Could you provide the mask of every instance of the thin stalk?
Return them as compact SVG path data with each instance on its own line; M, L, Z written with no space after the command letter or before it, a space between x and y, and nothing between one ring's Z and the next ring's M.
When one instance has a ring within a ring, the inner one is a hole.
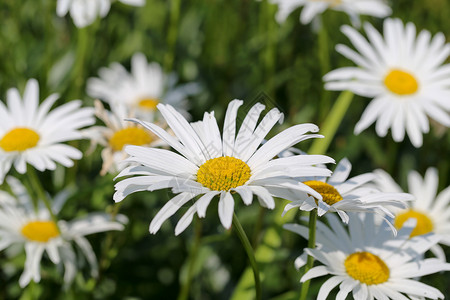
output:
M310 213L309 218L309 227L308 248L315 249L316 231L317 213L317 209L313 209ZM306 280L302 285L300 297L300 300L305 300L307 296L310 284L310 280ZM309 255L307 259L307 261L303 274L305 274L313 267L314 261L314 257L313 257Z
M52 209L51 202L44 189L41 182L38 177L34 168L30 166L28 166L27 170L27 174L26 179L27 177L29 181L31 186L34 190L37 195L38 200L42 201L46 207L50 215L52 220L58 228L57 223L58 220ZM59 227L58 230L59 232Z
M256 295L256 300L261 300L261 286L258 267L253 249L246 234L235 213L233 213L233 220L232 222L238 236L246 252L250 262L253 271L255 287Z
M182 288L178 296L177 300L186 300L189 298L189 294L195 267L196 261L198 257L198 254L201 243L202 233L202 221L197 218L195 221L195 226L194 228L195 232L194 241L189 253L188 262L188 267L186 280L183 283Z
M313 143L308 153L311 154L325 154L330 144L333 139L338 128L353 98L353 93L349 91L343 91L339 96L331 110L323 125L321 129L321 133L325 136L323 139L316 139Z
M174 61L176 46L175 48L178 34L178 28L179 18L180 14L181 0L170 0L170 22L168 30L167 39L167 51L164 58L164 68L166 72L172 71Z

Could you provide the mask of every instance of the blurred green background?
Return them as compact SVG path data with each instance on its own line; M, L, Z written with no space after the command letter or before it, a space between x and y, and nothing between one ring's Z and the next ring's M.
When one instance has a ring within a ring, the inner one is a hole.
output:
M0 99L4 100L8 88L17 87L22 91L28 78L38 78L41 90L41 99L54 92L61 93L59 104L74 99L83 99L88 107L94 101L85 94L86 78L98 76L98 69L117 61L128 67L134 52L143 52L149 60L163 64L167 71L176 72L182 82L200 82L204 91L190 101L193 120L199 119L205 111L215 110L220 125L229 100L236 98L245 100L248 105L259 100L268 106L276 106L285 113L285 123L275 128L274 132L293 124L310 122L322 125L338 93L323 91L321 77L326 70L320 63L318 34L309 26L301 25L298 20L300 9L296 10L281 26L274 21L276 6L252 0L183 0L173 40L168 33L171 25L171 5L177 4L177 0L148 0L144 8L132 7L118 2L113 4L108 16L83 29L76 29L70 17L57 18L55 1L43 0L28 1L2 0L0 4ZM169 192L137 193L125 199L119 211L131 219L124 233L96 234L89 238L98 256L101 272L98 280L88 279L87 268L78 275L72 287L65 291L61 289L61 279L53 265L44 259L42 281L23 290L17 284L24 261L23 255L10 262L0 253L0 299L176 299L188 272L192 272L193 278L189 294L191 299L229 299L247 264L247 258L235 233L222 229L217 214L217 204L210 206L206 218L192 225L178 237L173 235L174 226L183 213L183 208L154 235L148 234L148 225L155 214L171 196ZM415 149L407 138L401 143L394 143L389 133L385 139L377 137L372 126L356 137L352 130L370 100L356 95L327 153L337 160L347 156L353 164L352 176L378 168L386 169L406 190L406 173L413 168L423 175L428 167L433 166L439 169L441 190L449 185L449 166L450 135L446 129L436 124L424 138L424 147ZM77 193L67 203L61 218L70 219L95 210L113 211L113 176L98 176L101 167L100 148L69 169L43 173L45 187L53 194L68 184L76 185ZM278 230L280 240L273 259L260 264L264 273L263 284L264 299L297 299L300 274L293 266L293 261L306 245L306 241L288 231ZM450 2L446 0L412 1L392 0L393 16L415 24L419 30L427 29L434 34L441 30L450 41ZM348 15L328 10L323 18L326 31L326 46L329 52L329 69L352 64L333 50L337 43L349 43L339 29L340 25L349 23ZM257 244L275 216L274 212L260 210L259 205L246 206L236 200L236 211L251 240ZM422 279L450 296L450 279L448 274L438 274ZM196 264L189 269L187 259L195 244L195 227L201 234ZM382 20L370 17L361 17L381 29ZM320 288L324 278L312 281L312 294ZM86 151L89 142L83 141L77 145ZM309 141L297 145L307 152Z

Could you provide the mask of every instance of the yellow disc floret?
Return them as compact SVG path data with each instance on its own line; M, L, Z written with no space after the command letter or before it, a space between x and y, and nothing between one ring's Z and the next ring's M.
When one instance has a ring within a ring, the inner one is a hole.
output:
M0 148L7 152L18 151L24 151L30 148L34 147L38 144L40 137L38 133L31 129L27 128L18 127L13 129L6 133L0 141Z
M250 178L251 174L250 167L243 161L234 157L227 157L220 157L209 160L202 164L197 172L197 181L211 190L220 191L228 191L229 189L244 185Z
M411 209L400 213L395 217L394 226L399 230L407 220L411 218L416 218L417 222L416 226L412 232L411 231L410 237L426 234L433 231L433 224L430 218L425 214Z
M139 146L151 143L152 139L150 135L145 129L138 127L130 127L118 131L114 133L114 135L110 138L109 143L111 147L114 151L121 151L125 145L135 145Z
M323 197L323 201L329 205L331 206L332 205L342 200L343 199L339 192L331 185L324 182L313 180L311 181L302 182L306 185L310 187L316 191Z
M54 222L50 221L32 221L23 226L21 230L22 235L31 241L42 242L44 243L49 241L51 239L59 236L58 228Z
M390 275L390 271L384 261L377 256L369 252L355 252L347 257L344 263L345 268L348 275L354 279L359 281L367 285L374 285L383 283L388 280Z
M151 98L147 98L140 100L138 104L139 107L146 110L156 110L156 107L159 102L157 99Z
M417 81L415 77L411 74L407 72L397 69L392 69L386 76L384 80L385 86L392 92L399 95L408 95L413 94L417 91L419 86Z

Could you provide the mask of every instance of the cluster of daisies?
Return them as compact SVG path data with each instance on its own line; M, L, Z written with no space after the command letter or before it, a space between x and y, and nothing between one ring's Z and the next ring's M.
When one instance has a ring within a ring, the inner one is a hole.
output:
M114 201L119 202L135 192L170 189L174 196L158 212L150 223L149 232L156 233L167 220L183 207L187 208L175 227L175 234L179 236L191 223L195 215L204 218L211 203L216 200L220 222L226 230L232 226L237 198L249 206L255 198L262 207L274 210L279 198L290 200L284 212L294 208L315 213L321 218L316 227L317 239L315 247L306 249L295 261L297 268L305 265L307 254L321 263L304 274L301 281L325 275L332 275L321 287L317 299L326 299L334 288L340 286L336 299L345 299L350 292L355 299L436 299L445 297L440 291L418 281L421 276L450 270L442 245L450 246L450 186L439 193L437 169L430 168L423 178L413 170L408 177L409 193L405 193L385 171L379 170L350 177L352 163L343 158L331 172L327 166L335 160L325 155L310 155L292 148L304 140L323 138L315 124L296 124L265 140L273 127L283 119L283 115L276 107L264 113L266 106L258 103L249 108L241 122L237 122L243 100L229 102L221 131L214 112L205 112L202 120L190 122L188 98L201 92L197 83L178 85L176 75L164 73L158 63L149 63L143 53L136 53L131 59L130 71L118 63L99 69L99 77L87 80L87 94L96 100L93 107L82 107L82 100L71 100L53 109L59 95L52 94L40 103L38 81L28 80L22 97L15 87L7 91L6 103L0 102L0 183L8 188L0 192L0 250L11 256L18 255L18 247L27 254L19 284L24 287L31 281L39 282L41 261L45 257L53 263L64 267L64 282L69 285L77 273L81 253L90 266L92 277L98 273L96 257L85 235L114 230L123 230L128 218L119 214L94 213L69 221L59 219L58 214L75 192L65 189L53 197L43 189L34 171L55 170L58 164L69 169L83 154L70 141L89 139L93 148L100 144L103 164L99 174L116 174ZM441 32L433 37L426 29L417 34L415 25L395 19L385 19L382 34L367 22L363 26L367 39L354 27L344 25L342 30L355 49L338 44L335 49L358 66L335 69L324 76L326 90L347 90L372 99L354 129L357 135L376 121L376 133L383 138L391 127L394 141L403 141L406 132L414 147L422 147L424 134L429 131L429 117L446 127L450 127L450 64L444 64L450 53L450 48ZM275 19L281 23L298 8L302 7L300 22L308 23L318 19L323 11L330 9L347 12L356 26L361 13L386 18L392 11L382 0L271 0L280 6ZM87 26L99 16L106 16L110 7L110 1L57 0L57 14L63 16L69 11L77 27ZM286 229L307 238L311 228L297 224L285 224ZM144 5L146 1L120 1L135 6ZM429 249L433 258L424 258Z

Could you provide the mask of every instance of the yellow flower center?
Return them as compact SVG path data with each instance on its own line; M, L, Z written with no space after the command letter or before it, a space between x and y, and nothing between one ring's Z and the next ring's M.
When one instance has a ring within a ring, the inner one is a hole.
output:
M145 129L137 127L130 127L118 131L114 133L114 135L110 138L109 143L111 147L114 151L121 151L125 145L136 145L138 146L148 144L152 141L152 137L150 135Z
M342 200L343 198L337 190L331 185L324 182L313 180L311 181L302 182L306 185L310 187L316 191L323 197L323 201L329 205L331 206L332 205Z
M156 107L159 102L157 99L151 98L147 98L140 100L138 104L139 107L146 110L156 110Z
M7 152L18 151L23 151L36 146L40 138L39 134L33 130L28 128L23 128L19 127L13 129L4 135L0 142L0 148Z
M411 231L410 237L426 234L433 230L433 224L430 218L425 214L411 209L400 213L397 215L394 222L394 226L399 230L407 220L411 218L416 218L417 222L416 226L412 232Z
M23 226L21 230L22 235L28 239L32 241L43 242L47 242L51 239L59 236L58 228L54 222L50 221L32 221Z
M397 69L392 69L387 75L384 80L385 86L392 92L399 95L407 95L414 94L418 89L418 83L415 77L411 74L407 72Z
M209 160L200 166L197 172L197 181L211 190L220 191L228 191L229 189L244 185L251 177L251 171L249 166L241 160L234 157L225 156L227 157L220 157Z
M364 284L369 285L380 284L385 282L389 279L390 273L389 269L382 259L375 255L371 253L367 252L355 252L347 257L344 263L345 268L348 275Z

